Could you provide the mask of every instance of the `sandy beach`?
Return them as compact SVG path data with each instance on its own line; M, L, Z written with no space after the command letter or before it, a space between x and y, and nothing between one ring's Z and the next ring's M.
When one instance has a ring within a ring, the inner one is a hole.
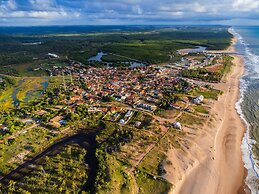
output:
M170 193L177 194L227 194L244 193L244 180L246 171L242 160L241 143L245 131L245 127L235 108L235 104L238 100L239 96L239 79L244 72L244 66L242 58L239 56L233 56L235 65L230 72L224 77L222 82L218 84L215 84L215 88L222 90L224 92L217 101L208 101L207 103L211 107L210 116L202 127L185 127L185 129L187 136L183 141L182 149L176 150L171 148L168 152L168 158L172 163L172 165L166 165L165 168L168 173L165 178L175 186ZM230 47L227 52L234 52L234 47ZM235 43L236 39L233 39L233 43Z

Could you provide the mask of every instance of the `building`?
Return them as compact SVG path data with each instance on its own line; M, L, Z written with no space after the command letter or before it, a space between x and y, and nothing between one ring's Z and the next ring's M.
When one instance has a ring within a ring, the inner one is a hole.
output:
M2 131L3 132L8 130L8 129L5 125L1 124L0 125L0 131Z
M180 122L175 122L172 124L174 128L179 129L180 129L181 131L182 127Z
M134 112L129 110L126 114L125 117L131 117L132 116Z
M136 121L135 125L137 128L141 126L142 123L140 121Z
M204 96L203 95L199 95L201 96L196 96L198 97L194 98L193 102L196 104L197 104L201 103L204 99Z
M123 119L122 119L118 122L122 125L126 124L126 121Z
M47 56L51 58L59 58L59 56L55 54L51 53L48 53Z
M62 121L63 117L61 116L57 116L51 119L49 124L54 127L57 128L61 127L62 123Z

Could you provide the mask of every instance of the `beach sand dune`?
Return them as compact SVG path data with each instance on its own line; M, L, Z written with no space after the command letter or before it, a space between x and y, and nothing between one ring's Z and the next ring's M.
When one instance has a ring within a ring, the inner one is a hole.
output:
M170 193L179 194L227 194L244 193L244 186L245 168L242 160L241 143L245 128L235 108L235 104L239 97L239 79L244 71L244 67L242 58L238 56L234 56L234 66L229 74L225 77L223 82L214 86L224 92L215 103L213 101L210 117L203 127L199 128L186 128L187 136L183 144L182 149L176 150L171 148L168 152L168 158L171 162L171 165L166 165L165 168L167 172L165 178L175 186Z

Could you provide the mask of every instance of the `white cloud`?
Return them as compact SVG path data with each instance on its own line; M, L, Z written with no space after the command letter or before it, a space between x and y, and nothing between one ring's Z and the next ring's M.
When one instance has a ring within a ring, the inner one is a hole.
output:
M203 13L203 12L207 12L207 10L206 6L200 4L196 2L196 4L195 2L192 8L194 12Z
M238 11L250 11L255 10L259 8L259 0L235 0L233 4L233 8Z
M56 4L55 0L29 0L30 3L32 7L38 9L42 10L46 9L50 9L54 8Z
M15 0L9 0L5 1L0 1L0 11L3 11L1 12L5 11L9 11L17 9L17 5Z
M14 20L14 18L20 18L37 21L62 21L66 24L70 24L71 21L84 24L101 24L102 21L112 21L108 24L117 24L115 23L125 24L129 23L136 24L140 21L144 24L155 22L159 24L159 21L171 23L185 21L202 23L218 21L230 21L233 19L255 19L259 17L259 0L175 0L0 0L0 18L6 18L8 21L8 16Z
M15 1L16 0L8 0L6 4L6 7L12 10L13 10L17 9L17 5Z
M50 19L59 19L68 17L71 18L76 18L80 16L80 13L76 12L70 13L63 11L15 11L8 13L4 13L0 12L0 17L5 18L27 18Z
M143 14L143 10L138 6L133 6L133 9L132 7L133 12L140 15Z

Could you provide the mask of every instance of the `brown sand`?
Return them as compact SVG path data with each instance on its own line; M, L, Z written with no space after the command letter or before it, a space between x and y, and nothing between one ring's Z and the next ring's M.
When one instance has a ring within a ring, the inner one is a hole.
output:
M244 67L242 58L238 56L234 56L234 66L229 74L225 77L223 82L214 86L224 92L216 102L206 102L212 107L210 117L203 127L183 128L187 132L187 136L182 146L182 150L169 149L168 154L168 159L173 164L164 166L167 172L165 178L175 186L170 193L179 194L226 194L243 193L245 170L242 158L241 148L240 148L245 128L235 108L235 104L239 97L239 79L244 71Z

